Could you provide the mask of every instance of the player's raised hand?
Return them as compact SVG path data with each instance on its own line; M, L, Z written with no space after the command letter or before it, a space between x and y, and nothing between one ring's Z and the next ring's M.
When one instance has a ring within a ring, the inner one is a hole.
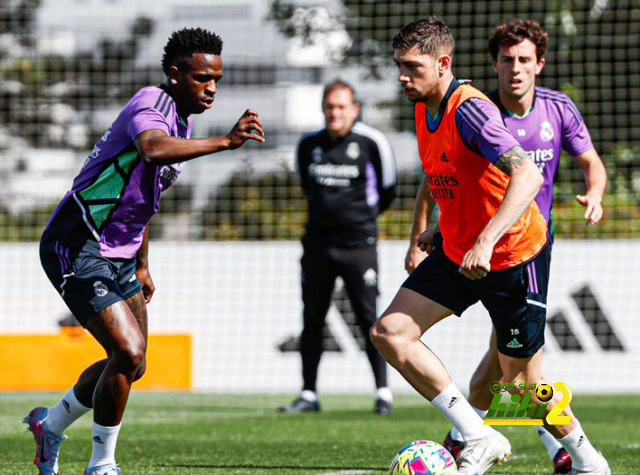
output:
M266 141L262 125L257 112L249 109L247 109L233 127L227 136L230 141L229 149L235 149L241 147L248 140L254 140L263 143Z
M576 199L581 205L586 207L584 218L588 220L587 225L589 226L597 224L603 216L603 209L601 203L601 199L599 196L587 195L576 195Z

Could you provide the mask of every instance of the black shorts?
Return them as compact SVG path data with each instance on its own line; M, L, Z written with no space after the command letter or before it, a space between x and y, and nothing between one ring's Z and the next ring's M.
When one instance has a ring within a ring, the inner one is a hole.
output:
M544 345L544 333L549 275L550 247L548 243L533 259L512 268L490 272L484 279L470 280L459 272L459 265L449 259L442 250L442 235L435 235L435 250L411 273L402 286L418 293L446 307L459 316L470 306L480 301L489 312L497 335L498 351L508 356L523 358L533 355Z
M100 254L99 243L89 240L81 245L70 246L59 240L51 232L45 231L40 242L40 257L43 268L49 279L77 320L84 326L89 318L119 301L126 300L141 291L141 285L135 273L136 267L136 259L108 259Z

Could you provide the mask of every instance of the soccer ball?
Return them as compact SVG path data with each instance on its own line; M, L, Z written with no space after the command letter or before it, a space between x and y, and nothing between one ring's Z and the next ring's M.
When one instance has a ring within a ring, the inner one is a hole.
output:
M541 384L537 386L536 391L536 395L539 400L543 402L547 402L548 401L552 398L553 394L553 389L551 385L547 384Z
M389 472L390 475L455 475L458 473L455 460L449 452L439 444L432 441L424 440L418 440L408 444L401 448L395 456L391 464Z

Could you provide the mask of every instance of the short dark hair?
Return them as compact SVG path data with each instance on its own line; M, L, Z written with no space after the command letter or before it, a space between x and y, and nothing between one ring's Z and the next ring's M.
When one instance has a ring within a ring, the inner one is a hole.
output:
M222 50L223 42L221 38L216 34L200 28L186 28L173 32L168 41L164 49L164 53L162 59L162 70L168 77L171 66L175 66L180 69L183 65L183 61L189 58L195 53L202 53L216 55L220 55Z
M447 54L452 57L455 47L455 41L447 25L442 21L433 16L429 16L415 21L406 25L398 31L392 40L392 45L394 49L401 49L405 50L417 45L418 51L422 54L426 54L432 57L436 57L442 54Z
M323 105L329 94L336 90L343 89L349 90L351 92L354 99L354 103L358 103L355 97L355 91L353 87L348 83L339 78L332 81L325 85L323 92L322 101Z
M544 58L547 51L548 39L548 34L536 20L509 19L496 27L491 31L489 41L489 50L493 60L497 60L498 51L502 47L510 47L518 44L527 39L531 41L536 47L536 51L537 59Z

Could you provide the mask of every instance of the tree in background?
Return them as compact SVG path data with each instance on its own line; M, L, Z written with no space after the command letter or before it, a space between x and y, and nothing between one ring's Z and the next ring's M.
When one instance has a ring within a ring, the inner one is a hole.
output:
M58 155L64 158L70 156L67 151L78 150L80 155L92 146L104 131L101 125L95 131L92 125L95 111L127 100L140 86L148 84L149 71L138 72L133 67L142 42L153 32L154 22L144 17L133 21L125 37L117 40L108 38L98 39L94 45L82 45L85 49L68 56L42 54L38 47L37 16L43 0L0 0L0 151L2 158L0 165L0 240L20 241L37 239L51 211L49 203L38 203L34 197L25 199L20 193L46 184L51 177L39 148L59 149ZM163 77L159 66L156 81Z
M10 135L20 137L33 147L87 148L101 131L86 130L88 122L86 115L95 110L125 99L145 83L146 77L136 74L133 67L141 42L153 32L154 22L147 18L138 18L131 25L127 36L120 40L101 38L92 49L80 51L69 57L54 55L39 55L36 49L36 14L42 0L0 0L0 90L0 128L8 129ZM73 128L73 124L83 126Z

